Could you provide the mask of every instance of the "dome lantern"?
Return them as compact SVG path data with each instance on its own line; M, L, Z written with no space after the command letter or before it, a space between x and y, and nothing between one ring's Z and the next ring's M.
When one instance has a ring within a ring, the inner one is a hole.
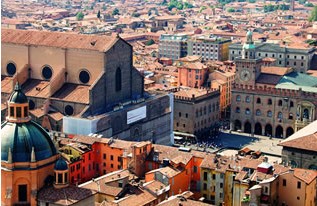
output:
M15 88L8 101L8 115L6 118L7 121L12 122L28 122L32 119L31 118L29 115L29 105L28 100L26 96L22 91L20 86L18 82L17 82L15 86Z

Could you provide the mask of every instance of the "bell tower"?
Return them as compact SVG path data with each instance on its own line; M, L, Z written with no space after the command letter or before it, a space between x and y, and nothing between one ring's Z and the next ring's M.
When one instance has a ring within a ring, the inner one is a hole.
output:
M236 72L235 83L240 84L255 86L256 79L257 79L261 72L262 60L261 58L256 58L256 47L254 44L252 35L253 35L251 31L249 29L246 36L247 40L244 44L242 48L242 56L235 59L236 67Z

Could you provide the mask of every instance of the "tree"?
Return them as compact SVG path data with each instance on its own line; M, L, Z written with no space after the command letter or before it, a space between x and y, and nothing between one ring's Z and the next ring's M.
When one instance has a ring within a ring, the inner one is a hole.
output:
M168 4L166 0L163 0L161 4L162 5L166 6Z
M314 4L310 2L308 3L306 3L305 6L308 7L314 7Z
M107 8L106 5L103 5L102 8L104 12Z
M97 18L100 19L101 16L100 9L97 14Z
M132 17L139 17L141 15L139 13L135 12L133 12L132 15Z
M228 12L233 13L231 12L235 12L235 9L234 8L230 8L229 7Z
M85 15L81 12L78 12L76 16L76 19L79 21L83 20L84 16Z
M309 19L308 19L310 22L317 21L317 6L314 6L313 10L311 12Z
M256 0L248 0L249 3L256 3Z
M148 40L145 44L145 45L149 46L155 43L156 42L152 39Z
M119 15L119 9L117 8L115 8L112 13L113 17L115 15Z

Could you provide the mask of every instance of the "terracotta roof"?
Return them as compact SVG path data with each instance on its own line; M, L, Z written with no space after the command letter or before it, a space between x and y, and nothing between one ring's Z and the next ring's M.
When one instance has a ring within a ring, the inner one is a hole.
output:
M180 173L182 172L180 171L168 166L165 167L161 168L150 171L147 173L152 173L159 172L165 175L169 178L172 178L176 176Z
M152 181L147 183L146 183L143 185L144 187L154 192L155 194L156 190L161 190L161 189L166 187L166 185L165 185L159 181L155 180Z
M116 196L121 192L123 188L111 186L106 184L108 183L121 180L122 179L129 178L130 174L128 170L119 170L121 171L116 171L102 176L97 178L92 181L89 181L80 185L79 187L84 188L90 189L96 191L98 191L105 194L110 195L115 197Z
M68 205L76 203L87 198L88 198L96 193L96 192L93 191L88 189L76 187L77 186L69 186L65 188L56 189L52 186L48 187L45 187L39 191L37 197L39 201L52 203L60 205Z
M134 191L134 194L118 200L114 202L117 203L118 206L141 206L146 205L156 200L157 198L149 192L145 190L133 188L129 188L137 191Z
M300 149L312 151L316 152L317 150L317 131L316 133L301 137L297 138L292 140L286 141L283 142L278 144L279 146L295 148Z
M44 98L48 98L50 96L49 92L50 94L49 86L50 82L48 81L33 79L29 79L22 85L22 89L27 96L38 97Z
M45 114L43 109L41 108L35 108L37 109L29 110L29 111L31 114L38 118L44 116Z
M199 201L197 201L189 199L184 199L173 196L175 198L171 198L162 202L159 204L157 205L162 206L181 206L179 205L186 206L211 206L211 204L209 204Z
M54 32L42 31L20 30L8 29L1 29L1 43L8 43L28 45L43 46L55 47L62 48L85 49L90 50L94 50L104 52L111 48L118 39L114 37L102 35L103 36L91 35L86 35L71 33Z
M313 170L303 169L299 168L295 168L294 171L294 176L308 184L309 184L314 180L316 179L317 175L317 171Z
M80 103L89 104L89 90L90 86L84 85L80 85L68 83L66 83L51 97L54 98L55 98L63 100L63 101Z
M207 94L207 90L205 89L201 89L191 88L189 89L183 89L179 91L174 93L174 97L175 96L185 97L192 98L193 95L195 95L195 97L203 96L203 95Z
M12 77L5 76L1 75L1 92L4 93L10 94L11 93L13 88L12 87L12 83L11 85L12 79Z
M273 67L261 67L261 73L269 74L278 75L282 76L292 71L292 68L290 67L275 67L271 66Z
M62 113L58 112L51 112L53 113L49 113L48 116L49 116L56 121L58 121L62 120L64 115Z
M277 85L282 77L282 76L270 74L263 74L263 73L256 79L256 83L263 84Z

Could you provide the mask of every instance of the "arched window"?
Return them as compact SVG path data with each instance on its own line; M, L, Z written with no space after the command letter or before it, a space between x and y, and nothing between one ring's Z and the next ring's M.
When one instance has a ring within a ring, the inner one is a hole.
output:
M267 113L267 117L272 117L272 111L268 111Z
M246 96L245 100L248 104L250 101L250 97L248 96Z
M240 107L237 107L236 109L236 113L240 113Z
M241 101L241 96L239 95L236 96L236 101L239 102Z
M260 99L258 96L257 101L256 103L259 104L261 103L261 97Z
M268 105L272 105L272 99L268 99Z
M293 119L293 114L291 113L289 113L289 119Z
M200 116L199 115L199 113L197 109L196 111L196 117Z
M122 85L121 80L121 69L118 67L116 71L115 78L115 87L116 91L121 91L121 83Z
M260 116L261 114L261 113L260 109L257 109L256 112L256 116Z
M215 112L215 104L213 104L213 112Z
M279 118L277 119L282 119L283 117L283 116L282 112L279 112L277 117Z
M292 101L290 101L290 107L294 107L294 102Z
M250 113L250 109L248 107L245 111L245 114L249 115Z
M279 100L278 102L278 106L282 106L282 100Z

